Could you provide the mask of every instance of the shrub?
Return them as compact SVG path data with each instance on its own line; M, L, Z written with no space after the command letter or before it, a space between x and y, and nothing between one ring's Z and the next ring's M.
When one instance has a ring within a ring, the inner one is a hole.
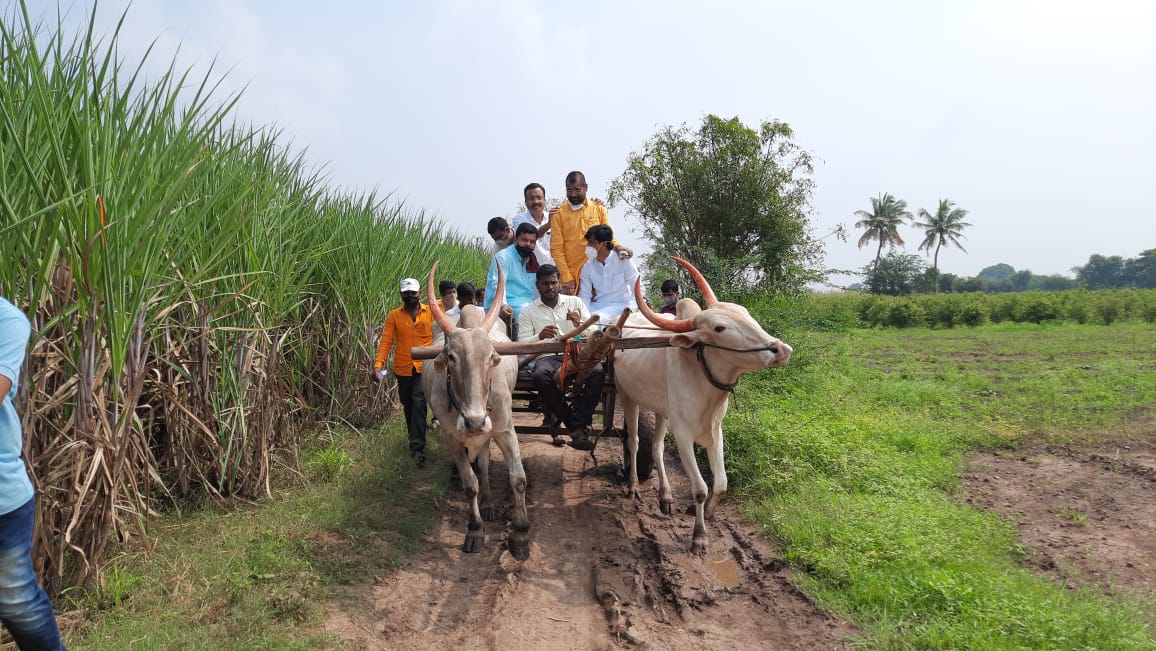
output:
M1005 321L1014 321L1019 307L1019 294L1002 294L991 298L990 318L993 323L999 323Z
M955 316L955 324L971 327L983 325L989 318L989 310L985 302L981 300L973 300L962 304L959 308Z
M915 301L904 299L893 301L889 307L887 313L886 321L883 325L899 328L921 326L925 316L923 308L918 305Z
M1029 297L1018 305L1013 319L1018 322L1029 322L1038 324L1059 319L1061 310L1055 301L1040 292Z
M961 302L959 297L952 295L938 296L926 303L926 320L929 327L941 326L950 329L956 323L957 315Z
M1068 318L1080 324L1085 324L1089 320L1090 312L1085 296L1074 295L1069 297L1065 311Z
M1120 319L1124 311L1124 302L1117 296L1105 296L1096 302L1095 309L1096 314L1105 325L1110 325Z

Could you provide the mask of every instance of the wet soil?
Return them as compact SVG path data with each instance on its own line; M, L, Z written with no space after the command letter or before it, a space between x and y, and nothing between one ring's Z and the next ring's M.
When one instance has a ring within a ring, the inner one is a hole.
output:
M724 502L708 525L711 547L704 558L689 553L694 518L682 511L691 500L676 452L668 449L667 468L675 487L676 515L662 516L652 483L645 484L641 504L626 499L620 475L622 446L618 439L602 439L594 454L551 446L549 436L521 436L521 449L530 483L528 494L532 542L530 560L518 563L503 548L506 519L486 524L486 547L478 555L461 552L467 521L467 508L462 491L448 494L439 526L430 534L427 551L402 569L370 585L356 586L355 609L331 614L326 629L354 649L616 649L620 648L687 649L844 649L859 633L851 626L822 611L796 588L777 551ZM495 446L492 481L496 504L511 505L505 464Z
M1012 451L988 452L974 456L963 479L964 500L978 508L1000 514L1014 524L1025 547L1026 564L1068 586L1093 586L1107 594L1130 593L1143 601L1156 598L1156 431L1125 437L1108 436L1092 444L1067 445L1032 442Z

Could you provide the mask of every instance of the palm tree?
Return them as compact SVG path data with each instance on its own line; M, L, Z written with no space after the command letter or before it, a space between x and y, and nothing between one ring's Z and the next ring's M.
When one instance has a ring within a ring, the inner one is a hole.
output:
M874 268L878 267L882 249L885 243L891 247L902 246L904 242L898 231L898 227L904 224L905 220L912 217L911 213L907 211L907 202L894 197L887 192L877 197L871 199L872 207L871 212L859 210L854 213L862 219L855 224L855 228L864 228L865 232L858 241L858 247L863 248L869 241L878 240L878 245Z
M972 224L963 221L969 211L958 207L948 199L941 199L936 214L932 215L924 209L919 210L918 216L921 221L915 221L913 225L925 229L925 238L917 249L930 251L933 245L935 246L933 268L937 270L938 253L943 244L953 244L966 253L966 250L959 241L963 236L961 231Z

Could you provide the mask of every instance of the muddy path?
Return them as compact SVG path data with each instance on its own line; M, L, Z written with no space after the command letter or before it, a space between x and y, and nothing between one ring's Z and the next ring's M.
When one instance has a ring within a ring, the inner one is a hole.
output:
M792 583L790 571L778 560L781 556L724 502L707 528L712 539L705 559L688 553L693 517L681 512L670 518L660 514L654 489L648 482L641 504L625 500L620 476L622 446L617 439L600 441L593 460L589 453L551 446L549 436L521 436L522 453L530 483L528 494L533 539L530 559L520 564L503 549L505 518L486 524L486 546L480 554L461 553L468 511L461 490L447 494L440 523L430 535L426 552L398 571L360 588L355 609L332 614L325 628L354 649L608 649L631 648L678 649L841 649L858 634L853 627L817 609ZM506 464L495 446L491 473L496 505L510 506ZM675 451L667 450L667 467L674 484L677 511L690 504L689 491Z

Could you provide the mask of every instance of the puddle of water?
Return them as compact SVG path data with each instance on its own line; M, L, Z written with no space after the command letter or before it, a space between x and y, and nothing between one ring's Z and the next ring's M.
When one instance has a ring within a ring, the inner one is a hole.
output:
M733 587L737 585L739 577L739 568L736 562L732 559L721 559L723 560L709 561L707 564L716 575L720 584L724 587Z

